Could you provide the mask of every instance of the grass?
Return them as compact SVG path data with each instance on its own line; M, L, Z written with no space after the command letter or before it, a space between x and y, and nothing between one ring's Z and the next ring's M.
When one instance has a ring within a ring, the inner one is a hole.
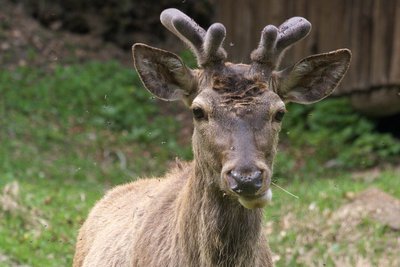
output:
M0 236L5 237L0 239L0 254L6 254L10 261L35 266L67 266L71 265L76 234L90 207L113 185L130 181L142 175L158 175L164 172L169 161L173 161L175 157L186 158L190 157L190 147L181 148L176 134L180 126L172 116L161 116L155 100L139 84L138 78L133 71L126 69L115 63L106 64L93 62L82 66L58 67L53 74L49 74L27 68L20 69L14 73L2 72L0 78L1 90L0 119L1 126L0 135L1 140L0 153L0 189L14 181L18 182L19 194L11 196L18 204L13 210L0 212Z
M266 219L270 245L275 254L277 260L277 266L395 266L399 263L398 252L399 247L397 243L398 233L385 225L368 219L362 224L353 229L348 234L339 229L344 223L335 218L338 209L349 201L349 197L370 187L376 187L398 198L400 197L400 182L398 170L389 169L382 172L371 181L360 180L352 175L343 173L338 176L332 177L286 180L283 187L300 198L295 198L275 188L274 200L271 206L266 208ZM380 259L384 259L388 261L384 264ZM363 265L357 265L361 260L363 260ZM388 244L395 244L391 248Z
M158 102L143 89L136 74L116 63L90 62L82 65L58 66L52 74L26 67L13 72L0 72L0 179L0 204L0 266L16 266L22 264L30 266L71 266L77 231L90 209L106 190L115 185L133 180L140 176L161 175L176 157L191 159L190 145L182 143L180 134L181 126L175 118L178 111L170 104L168 115L164 114ZM312 266L306 256L321 259L328 266L335 264L335 255L346 258L362 252L366 255L373 251L371 258L387 254L379 241L385 238L392 239L392 233L386 228L367 221L358 231L371 233L372 238L360 238L356 247L346 242L331 242L333 225L319 230L327 232L325 239L315 240L308 236L318 234L305 227L314 218L320 225L324 225L321 219L330 219L329 214L346 202L346 193L360 191L370 186L376 186L396 197L400 197L400 179L393 169L384 171L372 182L352 178L349 169L375 165L387 161L396 162L398 141L386 136L386 144L379 146L372 144L383 137L373 132L369 123L363 118L351 115L344 101L340 100L313 107L289 107L290 112L282 136L283 148L276 161L276 183L299 197L299 200L275 188L274 204L266 209L267 229L271 231L270 242L276 257L278 266ZM332 119L341 122L339 134L331 136L337 129L329 128L319 114L333 111L339 107L343 115ZM360 154L368 154L369 164L348 160ZM356 251L351 255L345 254L349 246ZM327 147L321 151L315 151L315 147ZM332 144L323 141L328 135Z

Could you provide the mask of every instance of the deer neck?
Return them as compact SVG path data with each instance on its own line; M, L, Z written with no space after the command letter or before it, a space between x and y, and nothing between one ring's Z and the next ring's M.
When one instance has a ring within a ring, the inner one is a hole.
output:
M179 231L182 235L182 248L191 251L186 251L193 262L206 263L212 262L216 266L239 266L250 263L255 261L254 251L260 238L262 215L262 209L250 210L245 208L235 199L224 194L219 188L216 183L211 181L218 181L220 174L215 171L206 163L195 160L191 174L183 194L179 208L180 212Z

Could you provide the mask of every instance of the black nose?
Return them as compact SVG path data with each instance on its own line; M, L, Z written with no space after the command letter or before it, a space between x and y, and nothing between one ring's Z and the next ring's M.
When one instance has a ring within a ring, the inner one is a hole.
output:
M263 172L260 170L255 170L248 172L244 172L236 170L233 170L227 173L227 174L230 181L230 186L233 191L239 194L244 195L253 195L262 187L263 183Z

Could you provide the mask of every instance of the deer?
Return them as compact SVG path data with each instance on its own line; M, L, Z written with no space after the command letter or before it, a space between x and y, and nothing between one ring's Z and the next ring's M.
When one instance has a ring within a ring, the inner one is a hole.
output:
M73 266L161 266L208 266L226 267L231 266L274 266L271 252L263 226L263 209L272 199L271 183L274 158L277 151L278 137L288 101L307 105L319 101L330 95L340 82L348 69L351 58L351 50L343 49L310 56L287 68L280 69L280 63L285 50L308 34L312 24L303 17L292 17L279 26L268 25L262 30L259 45L250 55L251 64L236 64L227 62L227 54L222 45L227 31L221 23L214 23L206 31L184 13L176 9L170 8L163 11L160 16L161 23L188 46L196 57L198 69L190 69L176 54L140 43L134 44L132 48L135 67L143 84L155 97L167 101L183 101L193 114L194 128L192 138L193 161L180 163L164 177L141 179L113 188L93 207L78 234Z

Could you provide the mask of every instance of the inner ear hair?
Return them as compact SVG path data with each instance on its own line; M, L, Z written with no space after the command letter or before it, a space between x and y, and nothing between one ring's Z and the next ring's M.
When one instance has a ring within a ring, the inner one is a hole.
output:
M169 101L180 100L184 100L190 97L196 90L197 81L193 71L185 65L179 57L173 53L143 44L135 44L132 49L133 51L134 63L140 78L145 86L152 94L161 99Z
M304 104L308 104L319 101L331 94L343 78L349 67L351 59L351 52L347 49L341 49L327 53L315 55L306 58L294 65L294 66L281 71L273 72L271 79L271 84L284 101L289 102L294 102Z

